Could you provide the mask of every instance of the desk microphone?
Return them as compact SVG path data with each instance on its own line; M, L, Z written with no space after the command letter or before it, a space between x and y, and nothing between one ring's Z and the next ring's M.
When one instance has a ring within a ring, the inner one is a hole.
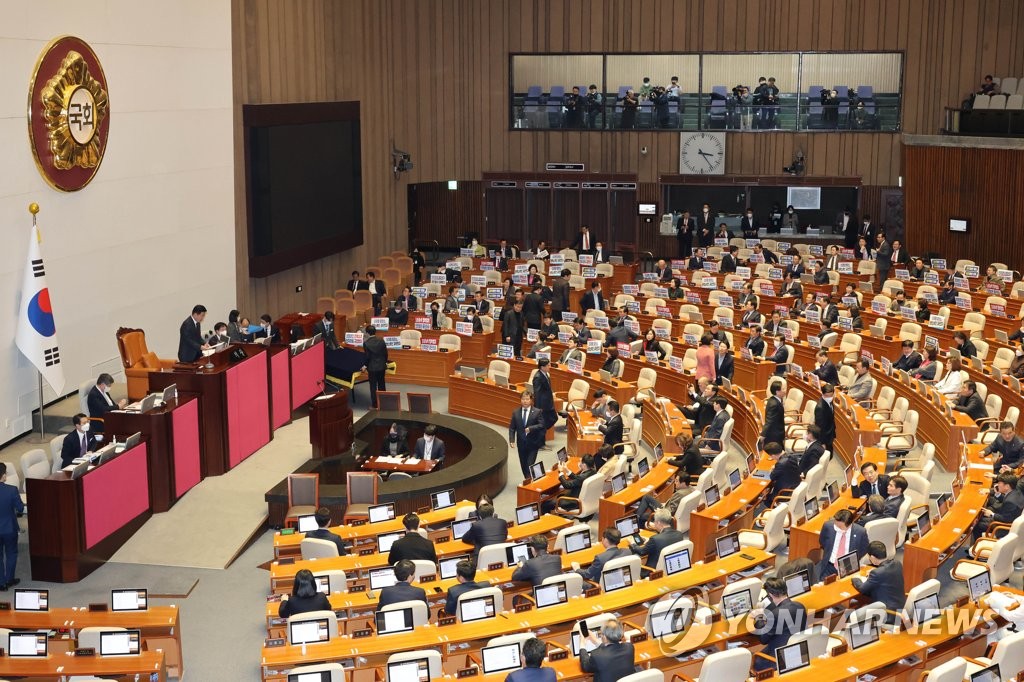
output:
M327 396L325 381L319 379L316 381L317 387L318 385L321 389L321 393L323 396Z

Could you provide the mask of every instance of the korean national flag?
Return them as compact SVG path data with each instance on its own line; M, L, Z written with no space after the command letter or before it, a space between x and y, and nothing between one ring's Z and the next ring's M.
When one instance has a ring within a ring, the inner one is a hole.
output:
M26 269L24 276L16 339L16 345L38 370L57 395L63 395L65 380L50 298L45 279L45 270L40 248L41 235L34 225L31 229Z

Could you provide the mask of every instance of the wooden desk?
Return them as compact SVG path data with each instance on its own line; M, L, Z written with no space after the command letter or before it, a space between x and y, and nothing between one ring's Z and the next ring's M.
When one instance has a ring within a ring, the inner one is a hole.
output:
M621 491L608 497L602 498L599 502L599 529L613 527L616 519L627 515L629 508L640 500L644 495L649 493L657 495L660 490L670 483L677 470L664 459L656 464L644 477L638 478Z
M143 651L139 656L101 656L79 657L52 654L45 658L37 659L0 657L0 675L7 677L24 677L49 680L62 679L74 675L131 676L142 677L153 682L166 682L167 674L163 651Z
M765 392L776 369L776 363L769 361L755 359L751 360L745 360L737 352L734 356L734 373L733 384L747 389L754 392Z
M375 456L363 461L362 468L366 470L384 472L394 472L398 471L413 474L424 474L433 471L437 464L437 460L419 460L413 463L408 460L412 459L408 457L402 458L401 462L392 463L383 461L380 456Z
M513 412L521 407L521 393L513 386L502 387L488 380L469 380L458 374L450 374L448 378L449 413L476 419L508 428Z
M557 467L553 465L547 471L543 477L526 482L525 481L517 487L517 506L533 503L539 503L551 496L556 491L560 489L560 482ZM566 465L571 471L578 472L580 467L580 457L570 457Z
M735 489L724 494L717 503L703 509L691 512L689 536L694 542L694 553L697 558L711 559L717 550L715 542L717 538L737 530L751 527L754 511L767 489L770 480L746 475ZM762 453L756 465L756 471L769 472L774 464L768 456ZM705 547L699 546L702 539Z
M580 411L573 410L566 419L567 437L567 452L570 457L582 457L587 454L595 454L604 442L604 435L597 431L598 421L590 412L588 408Z
M299 325L302 329L303 338L308 338L314 335L313 326L322 319L323 315L320 313L306 313L295 312L284 315L273 323L278 330L281 340L287 340L291 338L291 330L293 325ZM336 318L334 325L335 329L343 331L345 328L344 316L340 316L340 321Z

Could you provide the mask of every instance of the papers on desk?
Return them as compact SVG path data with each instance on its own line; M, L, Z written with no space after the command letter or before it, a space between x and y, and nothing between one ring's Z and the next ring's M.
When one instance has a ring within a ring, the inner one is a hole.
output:
M377 456L374 461L381 463L388 464L400 464L404 462L404 458L396 456Z
M212 355L217 351L213 348L209 348L211 349L202 350L202 356L204 357L208 357Z
M409 458L404 461L405 464L410 465L417 465L422 461L418 458Z

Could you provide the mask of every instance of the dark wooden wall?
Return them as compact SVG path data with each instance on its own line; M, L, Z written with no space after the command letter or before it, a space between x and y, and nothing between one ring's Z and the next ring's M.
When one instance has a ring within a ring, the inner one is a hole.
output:
M1024 174L1024 149L973 148L917 145L908 145L903 149L906 168L905 197L909 246L912 251L936 251L949 259L970 258L983 267L992 262L1002 262L1017 270L1024 269ZM971 223L968 234L949 233L948 222L950 217L969 218Z
M262 280L249 280L242 257L238 258L240 304L274 312L311 307L317 292L332 289L352 267L407 244L405 184L478 179L487 171L537 171L548 161L580 161L600 173L636 173L641 183L656 183L659 175L678 172L678 134L649 132L607 133L508 131L509 52L605 52L905 50L903 130L913 133L934 133L942 124L942 107L958 104L985 74L1024 76L1024 3L1016 0L568 0L302 0L233 0L236 104L357 99L362 103L366 243L362 248ZM900 136L895 134L770 133L729 135L725 172L746 175L778 174L799 147L806 153L808 175L859 176L866 187L895 186L902 172ZM236 150L237 233L240 256L245 256L245 215L241 152ZM412 154L415 168L396 182L389 169L391 142ZM307 289L304 296L292 293L300 279Z

